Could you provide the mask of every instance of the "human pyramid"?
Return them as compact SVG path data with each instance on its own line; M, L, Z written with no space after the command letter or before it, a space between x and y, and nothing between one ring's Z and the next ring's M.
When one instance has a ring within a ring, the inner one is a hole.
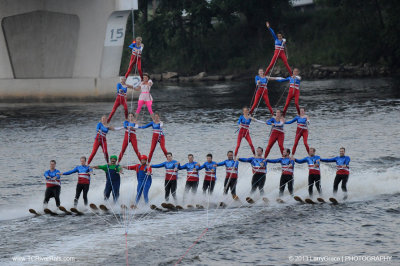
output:
M149 74L142 72L141 57L144 47L141 37L137 37L130 46L132 53L128 69L125 75L116 86L117 96L110 115L102 117L96 128L96 135L92 151L87 162L83 155L80 159L81 164L70 171L61 173L57 168L54 160L50 160L50 169L44 173L46 180L46 188L44 205L46 209L50 198L54 197L58 208L60 206L61 176L78 173L78 180L74 202L75 209L81 193L83 192L84 205L88 204L87 196L90 184L90 175L94 169L102 169L106 175L106 183L104 193L104 200L108 200L112 192L114 203L119 199L120 175L124 169L136 171L138 180L136 200L132 207L136 207L143 193L145 204L149 202L148 194L152 183L152 168L165 168L165 200L169 201L170 193L176 202L176 194L178 173L181 169L187 171L185 190L185 195L190 192L196 194L199 183L199 173L203 168L205 171L202 189L204 194L212 194L215 187L217 167L225 165L226 175L224 182L224 194L231 192L233 199L237 199L236 190L239 162L251 163L253 175L251 182L251 194L258 190L263 196L267 170L267 163L280 163L282 170L279 189L279 197L283 196L286 184L289 192L293 197L293 175L295 163L307 163L309 168L308 185L309 197L313 196L313 185L321 195L321 185L320 162L336 162L337 171L333 186L333 193L336 194L340 182L344 195L344 199L348 198L346 185L349 177L349 168L350 158L345 155L345 148L340 148L340 156L324 159L316 155L316 149L311 147L307 144L309 120L304 108L299 108L300 84L301 80L299 69L294 68L292 72L286 57L286 41L281 33L275 34L268 22L265 23L275 41L275 50L271 61L266 70L260 68L255 78L256 88L254 99L250 109L243 106L243 113L238 120L239 129L235 151L227 151L227 160L218 163L212 160L212 154L206 154L206 161L201 165L195 161L193 154L188 154L188 163L182 164L173 159L172 153L167 151L163 131L163 124L158 114L153 112L152 107L153 100L150 91L153 84ZM289 81L289 90L283 111L278 109L274 111L269 102L267 85L270 80L281 82ZM267 147L264 154L263 148L253 146L249 130L252 120L272 126ZM125 130L124 138L119 156L114 155L108 156L106 135L111 130ZM148 156L140 153L137 142L136 130L149 128L153 128L151 147ZM284 125L297 122L297 129L292 154L289 148L284 148ZM140 163L124 167L119 164L123 157L130 142ZM136 113L128 113L127 100L127 88L140 92ZM261 121L253 117L262 97L272 116L268 121ZM282 60L289 73L288 78L271 77L270 74L278 58ZM114 127L109 124L115 112L120 105L124 106L125 121L122 127ZM252 150L253 156L248 158L237 158L241 142L244 137ZM150 123L140 126L136 123L143 105L146 105L152 119ZM167 160L159 164L151 164L152 157L158 142ZM107 164L96 166L89 166L97 152L100 145ZM301 159L294 158L297 146L301 137L309 156ZM285 115L290 103L294 97L297 114L291 121L285 121ZM135 87L126 83L128 77L134 68L141 78L141 82ZM276 141L283 157L276 159L268 159L268 156Z

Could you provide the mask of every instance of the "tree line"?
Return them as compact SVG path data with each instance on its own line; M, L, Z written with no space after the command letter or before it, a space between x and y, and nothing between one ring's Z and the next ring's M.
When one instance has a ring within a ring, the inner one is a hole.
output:
M400 65L400 15L400 2L396 0L315 0L314 5L303 10L293 7L290 0L208 0L139 0L139 10L135 11L135 34L143 37L145 48L142 61L145 71L156 73L167 71L175 71L182 74L195 74L202 71L221 74L244 73L267 65L272 56L274 47L272 37L264 24L268 20L274 30L282 32L287 40L289 62L292 66L306 67L312 64L335 65L368 63L398 69ZM130 50L126 47L132 42L132 24L129 18L121 67L121 73L125 70L129 62Z

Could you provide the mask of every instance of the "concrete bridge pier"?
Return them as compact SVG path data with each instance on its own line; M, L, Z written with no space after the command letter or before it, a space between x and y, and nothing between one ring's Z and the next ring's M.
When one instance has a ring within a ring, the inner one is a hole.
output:
M118 81L118 77L125 36L127 20L132 8L137 8L137 0L0 0L0 20L1 24L0 43L0 100L4 101L13 98L34 99L57 98L100 98L115 94L115 86Z

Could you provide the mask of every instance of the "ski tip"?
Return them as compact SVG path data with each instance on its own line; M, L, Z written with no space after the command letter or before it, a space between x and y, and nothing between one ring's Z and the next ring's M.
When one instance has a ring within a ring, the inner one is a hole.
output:
M121 204L120 208L121 206L121 209L126 209L124 210L128 209L126 205L125 204Z
M204 209L204 206L199 204L196 204L196 208L200 209Z
M262 199L267 205L269 203L269 199L265 197L263 197Z
M175 209L181 210L185 209L181 206L179 205L174 206L177 208Z
M44 211L44 213L52 215L56 215L58 214L54 212L47 208L45 208Z
M89 206L90 208L94 210L98 210L98 207L93 203L92 202Z
M317 201L323 203L327 202L322 198L317 198Z
M232 193L232 197L235 201L239 201L240 200L238 196L237 195L233 195Z
M331 197L330 199L329 197L329 201L334 204L338 204L339 203L335 198Z
M277 197L276 202L283 204L281 203L285 203L282 199L278 198Z
M298 196L294 196L294 200L298 201L299 202L303 202L303 200Z
M108 210L108 208L104 205L102 203L99 207L100 209L107 212Z
M188 210L189 209L193 209L194 207L195 206L188 204L190 205L187 205Z
M227 203L221 202L219 203L219 207L224 208L228 205L225 204Z
M150 209L155 210L157 209L157 206L153 204L151 206L150 204Z
M137 209L137 206L135 204L131 204L130 207L132 209Z
M306 198L305 201L306 203L311 204L315 204L315 203L312 199L308 198Z
M40 215L40 214L33 209L29 209L29 211L31 214Z
M256 202L250 197L246 197L246 201L250 204L254 204Z

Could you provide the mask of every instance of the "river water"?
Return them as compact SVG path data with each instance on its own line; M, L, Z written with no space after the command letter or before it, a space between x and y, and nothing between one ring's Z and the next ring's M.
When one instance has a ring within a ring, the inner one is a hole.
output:
M66 171L78 165L80 156L90 154L97 122L102 115L111 112L112 102L85 102L0 104L1 159L0 192L0 265L72 265L68 262L40 261L35 257L29 261L13 262L13 257L27 258L31 256L47 257L73 257L75 265L126 265L126 254L130 265L174 265L183 255L182 265L243 265L309 264L314 257L325 257L325 261L312 264L336 264L334 260L342 256L392 256L388 263L399 265L400 202L400 84L398 79L381 79L302 81L300 100L311 120L309 142L322 157L337 156L339 147L344 146L351 159L351 175L348 183L349 199L343 204L299 205L285 193L286 204L277 204L280 168L269 164L266 185L266 196L271 200L268 206L255 194L256 204L249 208L247 203L241 204L222 194L225 169L217 170L217 182L214 195L206 197L199 193L185 203L200 203L211 208L203 210L162 213L149 210L148 206L140 205L138 210L126 215L115 205L112 209L116 214L94 213L87 209L84 216L34 217L27 212L30 207L41 211L45 187L43 175L51 159L57 160L57 170ZM249 103L253 95L252 82L234 82L218 84L157 84L153 87L154 109L161 114L165 129L167 149L173 153L176 160L185 163L188 153L193 153L198 162L204 162L206 153L212 153L216 161L223 161L227 150L234 149L236 141L236 122L242 106ZM120 203L129 204L135 195L137 182L133 171L123 173ZM240 164L237 192L242 201L250 194L251 167L247 164ZM105 180L104 172L97 170L93 177L89 194L89 202L101 204ZM61 203L68 208L72 207L77 176L65 176L62 182ZM163 200L163 169L155 169L150 195L151 202L159 205ZM307 194L307 170L305 165L295 165L295 194L305 198ZM326 199L331 196L335 169L333 164L322 164L322 189ZM265 148L270 128L254 122L250 128L254 145ZM274 84L269 92L272 105L282 108L287 93L285 85ZM123 131L108 133L109 154L118 154L122 145ZM150 145L151 129L138 131L139 147L142 153L147 153ZM294 124L285 126L286 135L285 146L292 148L296 128ZM186 172L179 173L177 196L181 204ZM121 164L129 164L138 162L130 146ZM247 143L242 142L239 157L250 157L251 153ZM123 122L123 113L119 108L111 124L118 126ZM268 119L266 107L262 103L256 114L259 119ZM158 163L165 160L158 146L152 163ZM306 157L306 151L300 141L296 157ZM100 149L92 165L105 163ZM216 209L211 207L221 201L226 202L230 208ZM151 121L146 111L142 112L141 124ZM276 144L269 157L278 158L280 153ZM353 261L344 264L360 265L362 257L353 257ZM288 112L287 119L295 115L293 103ZM53 198L48 206L55 209ZM79 208L84 211L81 198ZM197 243L184 255L198 238Z

